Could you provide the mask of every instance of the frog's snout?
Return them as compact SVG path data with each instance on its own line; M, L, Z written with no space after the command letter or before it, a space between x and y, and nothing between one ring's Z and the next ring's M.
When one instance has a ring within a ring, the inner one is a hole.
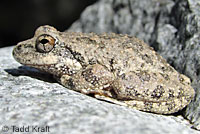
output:
M16 55L16 53L21 53L22 49L22 44L19 44L15 46L13 50L13 55Z

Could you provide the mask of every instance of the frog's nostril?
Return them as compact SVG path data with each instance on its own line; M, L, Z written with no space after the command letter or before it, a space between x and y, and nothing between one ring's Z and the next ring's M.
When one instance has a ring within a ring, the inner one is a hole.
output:
M22 45L20 43L18 46L17 44L16 51L18 51L18 52L22 50Z
M21 50L21 46L22 47L20 44L17 48L17 50Z

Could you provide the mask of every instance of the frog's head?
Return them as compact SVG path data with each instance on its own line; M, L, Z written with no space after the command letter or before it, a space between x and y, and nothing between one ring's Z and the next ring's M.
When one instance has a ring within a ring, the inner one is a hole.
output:
M15 47L13 51L13 55L15 59L15 60L24 65L25 65L39 69L50 73L54 75L59 76L63 74L67 74L69 75L74 73L74 71L78 70L82 67L80 63L75 59L69 49L66 48L65 45L64 41L61 36L62 33L58 31L54 28L50 26L46 25L42 26L37 29L33 38L25 41L19 42Z

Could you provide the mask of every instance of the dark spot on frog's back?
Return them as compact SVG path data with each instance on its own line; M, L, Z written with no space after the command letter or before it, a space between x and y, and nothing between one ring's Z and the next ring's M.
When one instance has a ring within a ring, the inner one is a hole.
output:
M178 98L180 98L184 96L184 89L183 88L179 88L178 93L177 99Z
M147 96L149 96L150 93L149 89L146 89L142 92Z
M77 36L76 40L81 42L85 42L87 44L97 44L97 42L96 41L91 39L92 38L86 37L80 37L78 38Z
M76 52L73 53L73 54L76 60L82 63L84 62L84 58L80 53Z
M119 77L123 80L125 80L126 76L124 72L123 75L122 73Z
M103 34L101 35L100 36L100 37L106 40L109 40L113 38L111 35L112 34L105 34L107 35Z
M158 99L162 97L165 91L163 87L160 85L158 85L154 90L151 96L153 98L154 98Z
M181 74L180 76L179 74L178 78L181 84L182 82L183 85L187 84L190 85L190 81L186 82L186 81Z
M148 73L144 71L139 71L141 72L135 74L139 77L139 79L142 81L149 81L151 77L149 73L148 75Z
M135 89L134 85L133 87L127 87L126 92L127 96L134 96L132 95L136 96L140 96L142 94L138 93L139 92Z
M142 44L140 43L134 42L136 43L133 43L134 48L138 51L140 51L140 52L144 50L144 48Z
M168 111L172 111L175 107L176 105L174 101L170 102L166 102L165 106L166 105L168 107Z
M168 74L166 74L160 73L161 76L167 81L170 79Z
M110 71L113 72L114 70L114 69L113 65L116 64L115 58L114 57L109 60L109 61L111 69ZM124 75L125 75L125 74L124 73Z
M127 40L122 43L123 48L126 49L133 48L134 50L140 52L138 51L143 51L144 48L143 47L140 43L135 42L134 38L133 40L131 39Z
M89 58L89 64L92 65L97 63L97 60L95 58L91 58L90 60Z
M153 107L153 102L144 102L144 109L147 111L151 111L151 110Z
M93 74L92 69L93 68L89 68L89 69L84 70L82 73L83 78L88 82L94 85L98 84L98 78Z
M153 64L153 60L152 62L151 56L150 56L146 54L145 54L141 56L144 61L148 64L154 65Z
M101 41L98 45L100 46L97 48L104 49L106 45L105 44L105 43Z
M73 81L71 77L67 82L67 84L69 87L70 88L75 88L74 82Z
M169 88L169 93L168 98L171 99L175 97L174 94L174 90L170 89Z
M77 61L83 64L84 62L85 64L85 59L84 58L81 54L81 53L74 51L69 47L66 47L66 48L73 56Z

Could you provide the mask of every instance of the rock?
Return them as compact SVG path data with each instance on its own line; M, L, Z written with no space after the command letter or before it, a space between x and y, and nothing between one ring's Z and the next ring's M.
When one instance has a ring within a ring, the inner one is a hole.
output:
M118 33L129 34L137 37L143 40L147 43L151 45L156 50L176 69L180 72L188 76L192 80L192 85L196 92L196 95L194 99L186 109L184 113L185 118L189 119L194 125L193 127L200 130L200 71L200 12L200 5L199 0L164 0L166 1L158 0L133 0L135 1L127 0L100 0L95 4L87 8L82 14L79 20L74 23L70 28L69 31L92 32L100 33L107 32L113 32Z
M6 125L9 128L8 133L13 133L20 130L23 131L28 130L24 128L30 128L28 133L39 133L38 130L31 127L38 128L44 128L49 127L49 129L43 129L43 132L51 132L51 134L63 134L67 133L74 134L80 133L89 134L97 133L106 134L111 134L113 133L118 134L122 133L131 134L134 132L136 134L142 133L155 134L173 134L177 133L192 134L200 133L198 131L190 128L189 122L179 116L178 117L153 114L140 111L102 101L65 88L52 80L52 77L35 69L23 66L16 62L11 55L13 47L0 48L0 122L0 131L6 131Z

